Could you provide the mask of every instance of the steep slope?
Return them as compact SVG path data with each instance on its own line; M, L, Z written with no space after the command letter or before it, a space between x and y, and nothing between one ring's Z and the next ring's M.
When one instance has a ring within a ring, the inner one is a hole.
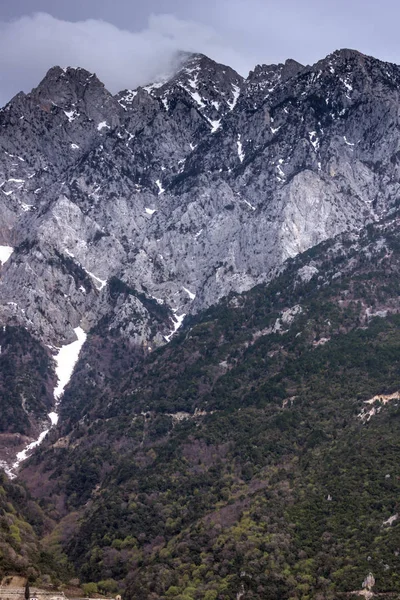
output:
M271 283L229 298L188 321L179 336L129 369L123 349L106 347L113 353L113 374L97 364L100 344L107 344L98 331L92 333L64 400L61 426L21 472L34 494L59 521L54 540L63 539L56 552L65 552L85 580L113 579L125 584L127 598L236 598L238 593L247 598L340 598L360 588L370 571L375 575L375 591L398 594L398 503L399 294L399 212L394 212L385 221L324 243L287 263L281 274ZM79 515L74 525L62 519L72 510ZM108 381L103 395L96 382L101 376Z
M22 327L5 326L0 331L0 402L1 406L0 425L0 446L5 448L8 455L8 464L15 459L15 450L12 439L18 447L25 439L20 436L26 436L33 432L39 435L37 424L31 415L41 416L45 419L47 415L52 409L54 401L53 397L54 381L52 377L52 366L50 358L41 344ZM18 434L14 437L9 435L9 433ZM0 454L0 459L5 457Z
M44 550L40 543L40 539L50 530L51 525L50 521L39 507L32 499L24 485L9 482L5 474L0 474L0 582L6 574L21 575L35 581L41 574L55 576L59 575L58 568L52 559Z
M231 69L200 55L186 55L176 73L165 82L111 95L97 78L82 69L51 69L41 84L29 94L18 94L0 113L0 220L0 320L6 335L15 332L14 348L8 343L0 391L9 387L11 394L3 394L0 459L10 466L19 450L49 428L53 386L56 382L54 360L60 348L75 341L77 330L90 334L75 377L65 394L63 416L65 427L75 427L75 416L103 414L109 398L135 385L123 375L146 357L171 340L188 315L195 316L231 293L239 293L272 279L286 259L344 231L355 231L386 216L397 202L399 189L399 151L398 96L400 68L350 50L340 50L309 68L288 60L284 65L258 66L245 81ZM197 408L206 409L185 376L164 391L153 383L153 376L144 397L139 396L144 408L171 402L171 411L179 411L192 396ZM207 395L216 375L207 374L198 389ZM233 400L230 393L212 401L215 408ZM97 466L93 478L97 479L109 468ZM17 341L22 335L26 345L22 353ZM9 362L16 355L15 368Z

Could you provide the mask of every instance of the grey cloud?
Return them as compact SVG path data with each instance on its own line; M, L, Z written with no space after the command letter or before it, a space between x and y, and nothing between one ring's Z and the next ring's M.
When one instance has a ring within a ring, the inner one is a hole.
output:
M58 2L51 0L16 0L0 3L0 105L21 89L27 91L38 83L48 69L55 64L81 66L95 72L112 91L147 83L168 68L171 57L177 49L202 52L235 68L244 75L258 63L280 62L290 57L306 64L312 63L338 48L349 47L388 61L399 62L397 23L400 15L397 0L382 0L378 3L367 0L338 0L331 2L316 0L203 0L199 2L184 0L97 0ZM54 16L44 13L21 17L21 13L32 10L32 4L37 8L53 12Z
M4 103L21 88L25 91L36 85L50 67L56 64L63 66L80 66L97 73L111 91L115 92L126 87L133 87L150 82L168 69L172 57L176 50L203 51L221 62L228 62L245 73L252 65L225 42L212 27L191 21L179 19L172 15L151 15L146 28L138 33L120 29L109 23L97 20L70 22L55 18L43 12L30 17L24 17L12 22L0 24L0 102Z
M391 62L400 62L397 27L400 10L397 0L337 0L330 2L318 0L219 0L214 3L210 17L215 27L228 43L233 43L237 51L247 53L249 45L259 61L262 49L263 60L273 62L281 61L290 57L306 64L312 63L337 49L345 47L353 48Z

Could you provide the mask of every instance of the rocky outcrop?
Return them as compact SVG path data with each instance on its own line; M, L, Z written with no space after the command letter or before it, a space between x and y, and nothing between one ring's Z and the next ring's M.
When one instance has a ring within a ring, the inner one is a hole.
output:
M245 81L231 69L198 54L181 57L181 67L169 80L112 96L95 76L82 69L51 69L39 86L29 94L18 94L0 113L0 244L15 249L0 271L0 323L21 325L45 344L58 346L74 341L74 328L81 325L87 332L101 323L136 347L154 348L168 341L185 316L205 308L232 291L243 291L271 277L285 260L343 231L361 227L387 213L396 202L399 191L399 103L400 68L350 50L341 50L308 68L290 60L283 65L257 66Z

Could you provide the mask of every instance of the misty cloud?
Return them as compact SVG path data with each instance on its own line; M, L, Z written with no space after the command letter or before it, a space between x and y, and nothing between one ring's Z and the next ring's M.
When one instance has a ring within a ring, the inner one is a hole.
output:
M97 74L111 92L116 92L125 88L133 88L153 81L168 70L173 56L177 50L201 51L221 62L230 64L245 73L255 65L242 57L222 39L212 27L180 19L171 15L150 15L147 28L139 32L122 30L107 22L96 20L88 20L74 23L54 18L48 14L40 13L30 17L24 17L9 23L0 23L0 105L4 104L21 89L26 92L38 84L49 68L55 65L81 67Z
M57 64L61 66L80 66L96 73L111 91L135 87L155 80L160 74L168 70L171 59L176 50L184 50L202 52L220 62L228 64L244 75L258 63L274 63L293 58L304 64L311 64L336 49L345 47L354 48L382 59L399 63L397 23L400 13L397 0L382 0L378 3L361 0L337 0L332 3L319 0L203 0L199 3L182 0L138 0L72 0L62 3L51 0L20 0L0 3L0 42L0 106L21 89L26 92L38 84L49 68ZM52 12L54 16L43 12L29 16L19 16L32 10L32 5ZM89 14L97 18L84 20ZM169 14L160 14L161 10Z

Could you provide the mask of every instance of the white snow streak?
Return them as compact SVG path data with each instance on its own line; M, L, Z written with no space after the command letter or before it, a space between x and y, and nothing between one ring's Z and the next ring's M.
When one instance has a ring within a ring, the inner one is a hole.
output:
M195 300L196 294L193 293L188 290L187 288L183 287L183 289L188 295L193 302L194 298Z
M16 471L21 463L27 459L31 451L32 450L40 445L43 441L48 433L50 428L44 431L39 435L38 439L32 442L25 447L21 452L17 453L16 460L13 464L10 470L10 478L12 479L16 477L15 471Z
M118 101L118 102L124 110L127 110L125 104L124 106L123 102L130 103L132 103L134 99L138 92L137 91L127 90L126 95L121 98Z
M15 249L9 246L0 246L0 262L1 262L3 266L9 259L14 250Z
M243 149L241 139L241 134L238 134L237 144L238 156L241 163L243 163L244 157L245 159L245 154L243 151Z
M283 158L278 160L278 164L276 167L279 173L278 179L281 180L281 181L286 179L285 173L284 172L281 166L284 162Z
M256 209L251 203L244 199L242 199L244 203L250 207L254 212Z
M217 120L211 121L211 120L209 121L212 128L211 131L211 133L214 133L220 128L221 124L221 120Z
M65 387L70 381L74 367L78 359L79 354L87 336L81 327L76 327L74 331L77 337L77 340L65 346L61 347L55 359L57 365L55 370L58 378L58 383L54 391L54 396L57 402L59 401L64 392Z
M351 84L346 80L344 80L340 78L340 80L346 88L349 91L353 91L353 88Z
M95 280L96 285L97 289L101 291L107 284L107 280L102 280L96 276L91 272L88 271L82 267L85 271L91 278Z
M311 131L313 132L309 132L309 139L316 153L318 151L320 144L320 142L316 131Z
M159 190L158 195L160 195L165 192L165 189L164 189L160 180L158 180L157 179L156 184Z
M100 122L97 127L97 130L100 131L105 128L111 129L110 128L110 127L107 123L106 121L102 121L104 122Z
M150 215L153 215L156 211L156 209L145 208L146 213Z
M57 425L59 417L56 411L65 388L70 380L81 350L87 336L80 326L74 329L77 338L76 342L61 347L55 359L56 363L56 374L58 378L58 383L54 391L55 405L55 411L48 414L50 421L50 427L41 432L37 440L30 443L20 452L16 455L16 460L10 469L3 464L0 464L5 470L6 474L12 479L16 477L16 471L21 463L29 457L32 450L41 444L53 426Z
M204 102L198 92L191 92L188 90L186 90L190 95L195 102L197 103L200 108L204 108L206 106Z
M344 142L345 140L346 145L350 146L354 146L355 144L348 141L346 137L347 136L343 136Z
M5 461L0 461L0 469L3 469L7 476L11 479L15 478L16 476L9 467Z
M159 81L143 87L144 90L149 94L151 94L152 91L157 89L163 86L165 82L166 81Z
M85 272L88 275L93 279L96 285L96 287L100 292L107 284L107 280L103 280L98 277L91 272L86 269L83 265L77 261L78 263ZM70 257L76 260L75 255L67 249L64 249L65 253Z
M54 412L52 412L48 414L48 415L50 419L52 426L54 426L58 424L59 417L58 413Z
M229 102L229 100L227 103L230 110L231 111L234 109L237 103L238 99L240 95L240 88L236 84L232 84L233 96L233 100Z
M36 207L34 205L30 205L23 203L21 203L21 207L24 212L27 212L32 210Z
M76 117L77 116L78 116L75 110L69 111L65 111L64 109L64 114L67 116L68 120L70 123L74 121Z
M171 342L170 341L172 337L181 326L186 315L184 312L181 316L174 314L173 318L175 319L174 328L172 332L168 335L164 336L167 342Z

